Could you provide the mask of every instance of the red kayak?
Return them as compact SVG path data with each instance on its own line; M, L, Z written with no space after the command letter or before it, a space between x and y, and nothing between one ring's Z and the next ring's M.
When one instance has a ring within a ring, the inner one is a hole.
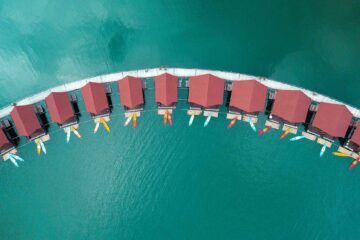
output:
M355 168L355 166L359 161L360 163L360 157L356 158L349 166L349 169L352 169L354 166Z
M238 118L239 117L234 117L228 125L227 127L228 129L232 127L236 122Z
M272 126L266 126L266 127L259 131L258 134L258 135L262 135L263 134L272 128L270 127Z

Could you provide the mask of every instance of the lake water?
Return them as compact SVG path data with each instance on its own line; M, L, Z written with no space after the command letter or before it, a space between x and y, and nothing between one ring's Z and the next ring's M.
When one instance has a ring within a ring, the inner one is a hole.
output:
M321 146L308 141L291 142L278 139L281 132L272 130L259 138L244 121L236 123L232 129L226 129L228 122L223 114L212 120L207 128L203 127L204 117L196 118L192 127L187 127L186 104L187 89L181 89L178 107L173 116L174 126L163 127L161 116L156 116L152 80L148 78L149 88L145 91L146 105L137 129L123 127L124 118L117 91L116 84L112 84L114 109L110 122L111 134L106 133L102 127L95 136L92 132L94 125L84 108L81 96L78 91L80 109L82 113L80 128L83 140L72 137L71 144L66 144L64 133L53 123L50 128L51 141L46 143L48 154L37 157L35 144L22 139L19 153L26 161L17 169L8 162L0 164L0 239L339 239L360 239L360 230L356 225L360 220L359 190L360 168L346 169L352 160L332 156L329 149L323 158L318 157ZM10 1L0 0L0 105L5 106L17 100L57 85L87 77L119 71L162 66L214 69L263 76L310 89L359 107L360 41L360 3L353 1L193 1L187 0L159 1ZM265 117L261 116L258 128L264 125Z

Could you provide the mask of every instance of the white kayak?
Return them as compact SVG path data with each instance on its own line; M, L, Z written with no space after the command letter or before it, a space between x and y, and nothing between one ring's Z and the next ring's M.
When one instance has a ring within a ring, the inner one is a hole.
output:
M207 117L204 123L204 127L208 127L207 126L209 123L211 119L211 115L207 116Z
M23 161L25 160L20 157L14 154L10 154L10 156L11 156L15 159L19 161L25 162Z
M322 157L323 156L326 149L326 146L325 143L321 149L320 153L320 157Z
M100 124L100 122L97 122L94 129L94 133L96 133L98 131Z
M195 117L196 116L192 114L189 121L189 125L190 127L193 123Z
M255 126L254 123L250 117L249 120L250 125L254 132L256 132L257 131Z
M297 141L302 139L306 137L302 136L296 136L292 138L291 137L290 141Z
M67 144L68 142L69 144L71 133L70 129L67 133L66 140Z
M41 148L45 155L46 153L46 149L44 144L42 140L39 141L40 143Z
M19 167L17 163L15 158L14 158L10 155L9 154L9 158L12 163L17 167Z
M126 121L125 120L124 126L129 126L127 125L131 122L132 116L129 116Z

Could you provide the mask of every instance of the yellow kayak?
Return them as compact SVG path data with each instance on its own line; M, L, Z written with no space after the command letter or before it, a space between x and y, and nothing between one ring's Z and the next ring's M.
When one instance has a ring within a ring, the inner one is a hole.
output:
M37 146L37 154L40 155L41 153L41 146L39 140L37 140L39 139L35 140L35 142Z
M339 152L332 152L333 155L341 157L352 157L348 154L347 154Z
M81 139L81 135L80 134L75 128L72 127L70 128L73 133L79 138Z
M136 113L133 113L133 125L132 123L133 128L136 128L137 124L137 118Z
M110 128L106 121L102 118L100 118L100 122L102 123L105 128L107 132L110 132Z

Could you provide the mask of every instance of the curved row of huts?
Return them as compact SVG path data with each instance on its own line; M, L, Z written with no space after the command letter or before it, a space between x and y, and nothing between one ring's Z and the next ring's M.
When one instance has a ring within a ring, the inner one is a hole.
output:
M230 98L227 104L229 111L226 118L257 122L258 113L265 112L268 116L265 125L277 129L281 128L295 135L298 131L298 126L304 124L306 130L301 134L305 137L331 148L333 141L340 140L341 145L338 151L351 155L355 158L359 157L360 145L360 125L345 105L320 102L314 102L300 90L283 90L269 89L258 80L244 80L227 83L224 79L208 74L190 77L185 86L189 88L188 97L189 108L188 115L200 115L218 117L219 108L224 102L224 92L228 90ZM17 130L17 135L25 137L31 141L38 139L45 141L50 140L47 129L42 122L41 116L44 112L43 108L27 105L17 106L15 105L10 113L12 120L2 124L0 131L0 154L7 160L9 153L16 153L16 144L10 136L8 130L14 123ZM67 92L53 92L44 99L52 121L60 126L66 132L73 128L78 128L79 119L74 109L77 98ZM98 123L100 118L106 121L110 120L111 109L109 103L109 91L104 83L88 82L81 90L86 110L93 118ZM126 118L134 114L139 116L144 104L143 79L129 76L117 81L120 94L120 103L124 107ZM176 106L178 99L178 88L182 85L177 77L166 73L155 77L155 99L158 105L158 114L171 113Z

